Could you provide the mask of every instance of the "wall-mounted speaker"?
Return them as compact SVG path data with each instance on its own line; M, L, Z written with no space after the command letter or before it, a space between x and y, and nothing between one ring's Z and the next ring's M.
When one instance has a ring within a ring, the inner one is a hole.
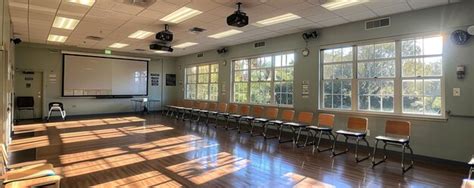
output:
M224 47L224 48L217 49L217 53L220 54L224 54L228 52L228 48Z

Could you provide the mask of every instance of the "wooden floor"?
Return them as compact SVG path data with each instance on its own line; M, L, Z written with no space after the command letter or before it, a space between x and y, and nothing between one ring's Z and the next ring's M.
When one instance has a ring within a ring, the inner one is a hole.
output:
M467 172L462 168L417 161L414 168L402 176L398 160L389 161L372 169L369 161L355 163L351 153L333 158L330 157L330 152L312 153L312 147L296 148L291 143L279 144L277 140L265 140L261 137L251 137L247 134L239 134L235 131L227 131L222 128L216 128L172 119L155 114L145 116L131 115L93 117L70 120L65 122L40 123L18 126L16 130L33 129L37 131L34 137L15 139L9 147L13 157L22 157L14 154L36 149L36 160L46 160L54 165L57 171L62 177L62 187L86 187L90 186L105 187L123 186L136 187L302 187L381 187L459 187Z

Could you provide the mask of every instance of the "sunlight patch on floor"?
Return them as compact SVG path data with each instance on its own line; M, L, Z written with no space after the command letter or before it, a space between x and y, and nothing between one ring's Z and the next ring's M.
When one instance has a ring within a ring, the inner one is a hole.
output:
M157 171L149 171L151 172L147 172L115 180L100 184L96 185L93 186L95 187L128 187L182 187L182 185L165 175L164 175Z
M283 176L288 179L288 181L295 183L293 187L302 188L310 187L319 188L335 188L335 186L316 180L312 178L307 177L296 173L290 172L287 173Z

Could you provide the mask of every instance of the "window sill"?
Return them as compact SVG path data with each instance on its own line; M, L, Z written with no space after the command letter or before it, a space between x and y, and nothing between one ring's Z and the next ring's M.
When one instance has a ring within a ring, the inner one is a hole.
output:
M334 113L352 115L380 118L399 119L407 120L424 121L443 122L447 122L448 118L444 116L422 116L413 114L400 114L388 113L384 113L365 111L357 111L345 110L325 109L317 109L321 112L330 113Z
M286 108L292 109L295 107L292 105L285 105L269 104L263 104L247 103L241 103L235 102L231 102L229 103L243 105L258 106L271 107Z

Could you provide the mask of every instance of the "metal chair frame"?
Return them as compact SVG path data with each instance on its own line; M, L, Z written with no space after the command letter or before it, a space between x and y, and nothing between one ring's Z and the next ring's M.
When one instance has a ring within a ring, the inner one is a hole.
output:
M365 160L369 159L371 155L370 151L367 156L362 158L359 158L358 151L359 143L361 140L365 142L368 148L370 148L370 145L366 139L366 134L368 125L368 121L367 118L361 118L349 117L348 126L349 129L353 129L351 127L353 126L351 120L365 120L365 132L359 135L344 134L338 133L336 130L336 136L335 136L332 148L332 153L331 157L334 157L343 154L347 153L349 150L348 138L355 138L356 142L355 150L355 154L354 154L356 162L358 163ZM346 148L344 151L340 152L336 152L336 145L337 139L339 135L343 135L345 137L345 141Z

